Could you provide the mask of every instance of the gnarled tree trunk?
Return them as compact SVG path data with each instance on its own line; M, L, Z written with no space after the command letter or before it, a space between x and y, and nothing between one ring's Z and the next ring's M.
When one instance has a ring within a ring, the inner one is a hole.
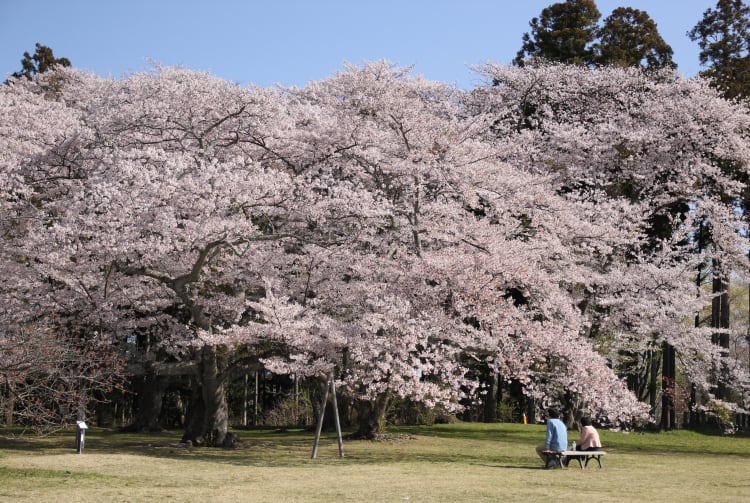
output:
M204 346L199 353L200 360L197 378L185 432L183 436L183 442L190 441L195 445L200 445L217 447L228 446L232 443L233 436L227 436L228 426L228 407L226 399L225 381L226 373L226 349L219 346Z
M677 425L675 410L676 372L675 368L676 364L676 359L675 348L667 342L664 342L662 352L663 359L662 370L662 409L661 426L665 431L675 429Z
M355 438L368 439L375 439L379 434L384 432L386 424L386 415L391 397L390 393L385 393L380 395L373 401L363 400L359 402L358 411L358 431L354 434Z
M484 399L483 406L483 422L495 422L498 418L499 384L499 379L497 374L491 371L489 371L486 377L487 389L487 393Z
M138 431L158 431L162 429L160 422L163 395L166 388L167 383L166 379L157 375L154 369L153 362L148 362L144 375L138 379L137 388L137 401L136 416L132 428Z

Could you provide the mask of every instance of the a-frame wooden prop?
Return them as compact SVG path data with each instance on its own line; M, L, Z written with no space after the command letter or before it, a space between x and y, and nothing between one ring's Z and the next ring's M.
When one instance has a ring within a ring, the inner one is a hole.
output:
M339 457L344 457L343 443L338 410L334 376L332 370L328 375L324 396L316 429L314 444L312 452L311 459L316 459L319 443L326 407L328 402L329 390L330 390L332 397L332 401L335 423L337 434L339 453Z

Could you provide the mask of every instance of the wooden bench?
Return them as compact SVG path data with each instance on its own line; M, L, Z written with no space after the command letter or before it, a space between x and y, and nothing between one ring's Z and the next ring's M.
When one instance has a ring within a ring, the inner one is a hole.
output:
M602 467L601 457L608 454L604 451L599 450L595 451L573 451L569 450L563 451L558 451L546 450L542 452L551 457L557 461L558 466L564 469L571 459L577 460L581 469L587 467L589 461L592 459L596 460L600 469ZM563 461L563 456L567 462L564 465Z

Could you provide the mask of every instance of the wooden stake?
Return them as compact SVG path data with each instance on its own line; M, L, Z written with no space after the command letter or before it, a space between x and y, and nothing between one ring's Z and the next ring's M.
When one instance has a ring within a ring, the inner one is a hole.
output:
M318 422L316 429L314 444L311 459L316 459L317 453L322 428L326 405L328 400L329 386L329 382L327 382L325 390L324 397L321 404L321 409Z
M338 408L337 401L333 372L332 371L329 377L332 394L335 423L337 434L338 443L339 451L339 456L343 458L344 456L343 444L342 433L340 424Z
M343 441L339 417L337 402L335 387L335 382L333 372L330 372L327 379L325 392L321 407L319 418L316 429L314 444L312 452L311 459L316 459L322 427L325 413L325 409L328 402L329 390L332 392L332 397L334 413L335 426L336 426L339 451L339 456L344 458Z

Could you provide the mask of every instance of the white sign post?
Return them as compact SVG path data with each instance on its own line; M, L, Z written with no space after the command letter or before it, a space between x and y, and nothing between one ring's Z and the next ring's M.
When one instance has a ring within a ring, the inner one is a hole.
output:
M85 432L88 427L84 421L77 421L76 434L76 445L77 453L80 454L83 452L85 439Z

